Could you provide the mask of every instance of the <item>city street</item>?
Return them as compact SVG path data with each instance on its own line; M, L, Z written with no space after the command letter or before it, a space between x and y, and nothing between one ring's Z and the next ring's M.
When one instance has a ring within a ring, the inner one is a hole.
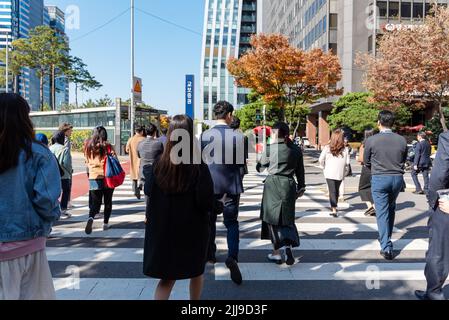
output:
M365 205L361 204L357 193L358 177L348 178L346 182L346 203L341 203L341 217L337 219L330 217L324 177L317 165L318 152L306 150L306 182L308 186L306 195L297 202L297 223L301 236L301 247L294 251L299 263L291 267L274 265L268 262L266 257L270 251L270 242L260 241L260 226L259 213L265 175L256 173L252 162L250 172L244 181L246 192L241 198L240 216L241 246L240 265L244 281L243 286L237 286L230 281L228 270L224 263L227 253L225 228L220 217L217 227L218 264L207 266L203 300L226 299L389 299L414 299L414 290L425 288L424 269L424 259L428 244L426 206L425 197L412 195L411 177L407 176L408 191L399 197L396 229L394 235L397 258L391 263L380 257L376 219L364 217ZM102 220L97 220L93 234L89 237L83 232L88 212L88 198L85 193L72 201L76 208L71 219L57 223L48 244L48 256L55 283L58 299L106 300L110 299L141 300L152 299L157 281L145 278L142 273L142 261L144 230L144 202L136 200L132 194L130 180L114 193L114 205L111 230L102 232ZM182 281L177 283L172 296L173 299L188 299L188 282ZM360 168L353 160L354 175L360 174ZM81 278L78 289L76 279L78 271Z

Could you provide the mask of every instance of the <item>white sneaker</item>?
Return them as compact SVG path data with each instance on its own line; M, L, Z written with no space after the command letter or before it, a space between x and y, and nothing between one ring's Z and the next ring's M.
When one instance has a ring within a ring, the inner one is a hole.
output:
M268 260L271 262L273 262L279 265L281 265L283 262L281 255L277 255L269 254L268 256Z
M104 224L103 227L103 231L107 231L112 228L110 226L109 224Z
M67 210L63 210L61 213L61 219L63 220L68 219L72 217L72 214Z

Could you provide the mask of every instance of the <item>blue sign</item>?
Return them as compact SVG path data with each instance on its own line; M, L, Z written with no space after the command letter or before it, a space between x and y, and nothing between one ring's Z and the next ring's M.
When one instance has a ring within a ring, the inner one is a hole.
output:
M186 75L186 115L187 115L193 119L194 119L195 113L194 91L195 89L194 79L194 75Z

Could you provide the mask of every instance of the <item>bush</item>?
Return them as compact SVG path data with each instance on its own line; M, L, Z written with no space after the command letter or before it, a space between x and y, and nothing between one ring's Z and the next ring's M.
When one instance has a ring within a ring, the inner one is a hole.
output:
M91 137L92 131L90 130L74 130L71 138L72 144L72 151L76 151L81 152L83 151L84 142ZM51 141L51 137L53 136L54 132L46 131L37 131L36 134L40 133L46 135L49 141Z

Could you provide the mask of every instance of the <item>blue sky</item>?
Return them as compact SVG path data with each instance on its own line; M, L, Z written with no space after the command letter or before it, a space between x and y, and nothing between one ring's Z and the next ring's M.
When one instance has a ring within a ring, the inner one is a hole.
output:
M196 103L199 104L198 93L199 77L201 58L201 36L184 30L165 23L136 10L136 76L143 78L143 100L157 108L169 110L170 114L184 113L185 100L184 96L185 74L196 74ZM126 100L130 94L130 12L125 14L109 25L79 40L75 40L105 23L130 7L130 0L45 0L46 4L56 5L64 11L71 5L77 5L80 10L80 28L76 30L66 30L71 40L72 55L82 58L88 66L89 70L104 86L99 90L79 94L80 103L90 98L95 99L108 95L112 98L121 97ZM203 29L204 0L135 0L135 7L164 18L201 34ZM74 91L71 87L70 101L74 101Z

